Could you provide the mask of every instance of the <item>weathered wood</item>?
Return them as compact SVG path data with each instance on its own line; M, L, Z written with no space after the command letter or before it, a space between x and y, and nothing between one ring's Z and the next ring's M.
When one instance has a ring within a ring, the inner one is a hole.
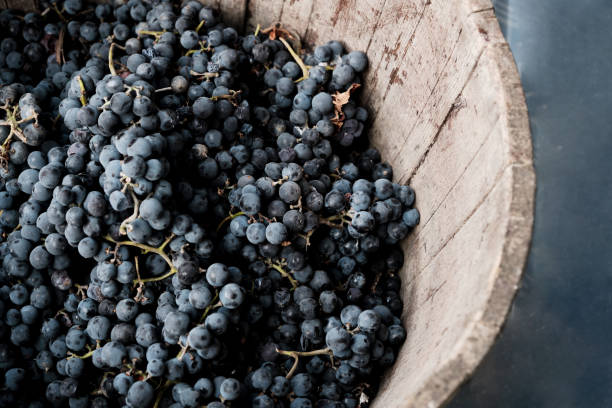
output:
M490 301L497 302L493 288L499 276L500 247L504 245L511 219L500 219L499 214L507 213L511 205L513 184L517 171L509 166L494 189L462 228L426 269L403 291L406 301L408 338L401 350L394 368L385 376L380 394L372 406L379 407L401 406L406 407L439 407L475 366L492 341L482 342L484 337L492 340L499 327L489 327L482 323L483 306ZM516 288L514 281L511 289ZM475 338L475 333L482 337Z
M384 7L376 29L369 44L367 51L369 62L369 75L365 94L365 99L371 112L375 112L379 109L390 86L396 86L405 80L412 81L408 74L406 65L402 63L406 54L414 50L412 43L414 39L415 30L419 27L428 4L427 0L407 2L400 0L387 0ZM399 78L393 82L392 78Z
M315 5L313 0L284 0L279 20L283 22L290 30L292 32L304 39Z
M305 42L311 45L323 43L333 39L343 41L351 49L358 49L365 50L373 34L384 6L385 0L343 0L332 2L325 0L314 0L314 8L311 16L311 20L305 35ZM351 41L344 41L350 37Z
M419 208L421 208L421 222L414 233L424 238L420 240L423 247L416 251L414 246L410 246L409 252L427 255L427 263L456 231L477 205L493 186L509 162L504 147L504 126L501 118L503 102L500 97L499 89L495 86L489 87L495 77L495 71L488 50L479 61L478 65L458 98L458 102L439 131L436 141L431 147L410 182L419 194ZM417 267L417 262L412 261L409 268ZM457 137L457 135L469 135L469 137ZM479 121L479 126L474 126L475 121Z
M383 1L349 0L323 4L322 0L273 2L250 0L250 23L278 19L284 24L302 30L308 4L313 7L305 33L305 42L310 45L340 38L349 49L366 49L371 60L363 94L374 116L370 137L386 159L392 163L397 180L412 182L417 191L417 204L422 214L422 223L405 245L407 262L403 271L405 308L404 317L409 333L396 365L386 376L379 396L374 402L374 407L435 407L441 405L476 366L493 341L503 322L524 265L531 231L534 183L530 139L526 110L517 72L496 20L489 0L464 0L453 2L438 0Z
M246 16L247 0L214 0L214 6L219 9L223 9L223 21L227 24L232 26L242 31Z
M492 20L497 25L496 21L488 18L493 12L489 11L483 13L471 14L465 19L456 44L443 74L439 76L436 85L421 108L413 111L407 110L402 112L402 123L406 124L406 133L399 140L388 142L392 146L387 147L393 156L393 160L399 167L398 172L407 180L414 172L429 148L434 142L439 128L455 109L459 109L464 105L458 96L468 77L476 65L479 56L486 47L490 47L503 41L501 35L496 36L489 26ZM401 97L397 88L391 90L388 95L387 104ZM494 81L487 86L493 87L498 85L500 81ZM379 131L384 135L385 128ZM475 25L477 29L469 29ZM502 92L499 86L497 92Z
M36 10L37 6L37 1L35 0L3 0L4 3L3 8L11 8L21 10L29 11Z
M410 337L400 355L398 367L413 367L412 372L394 371L386 377L385 384L395 390L380 395L395 395L398 391L410 395L408 406L439 405L460 382L456 372L469 372L466 361L469 357L475 365L479 358L474 352L486 350L501 322L488 321L492 326L476 326L474 317L482 318L483 304L488 304L487 316L503 314L510 301L510 293L516 286L524 253L508 255L514 263L507 275L490 276L508 246L516 239L528 239L528 232L513 229L515 220L524 221L526 216L520 212L505 219L498 214L514 213L512 195L525 189L532 195L533 182L530 156L519 158L507 147L509 117L503 85L489 87L501 79L497 58L508 48L492 47L485 50L460 97L465 108L454 111L441 130L438 137L411 181L419 193L419 207L423 209L423 221L405 245L406 258L410 260L405 270L406 286L403 295L404 299L414 299L405 305ZM404 376L427 377L427 371L437 369L429 374L436 387L410 383L412 389L392 386ZM463 337L474 338L474 334L467 335L470 324L473 331L480 330L481 336L477 341L468 341ZM520 208L530 208L530 198L519 195ZM465 357L457 358L457 345L465 341ZM387 401L383 396L374 406L386 406ZM445 377L439 367L450 367ZM455 135L468 135L472 137L460 138ZM481 341L487 337L489 344ZM463 325L450 323L460 321ZM479 119L479 126L473 125Z
M282 0L276 1L247 1L246 32L253 32L258 24L263 28L267 27L279 21L282 10L283 4Z
M427 8L414 34L412 45L404 58L401 72L395 71L395 75L389 81L388 90L381 100L374 95L369 99L376 112L395 109L397 120L403 124L402 133L393 138L384 137L396 127L393 122L383 121L374 128L371 136L374 143L387 152L391 160L398 164L398 174L404 175L401 181L409 178L427 150L434 141L437 131L457 102L457 98L484 47L492 43L493 35L487 41L479 31L470 29L478 14L467 14L464 19L456 12L442 12L446 9L441 2L432 2ZM439 35L439 31L446 31L447 35Z

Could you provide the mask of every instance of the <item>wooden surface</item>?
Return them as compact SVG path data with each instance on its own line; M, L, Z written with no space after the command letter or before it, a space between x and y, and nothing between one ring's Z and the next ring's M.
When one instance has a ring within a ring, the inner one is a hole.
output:
M11 8L25 10L29 11L36 10L37 6L37 0L0 0L0 8Z
M372 142L393 165L396 180L411 183L417 192L417 205L421 213L421 223L405 244L406 264L402 272L404 307L403 319L408 331L408 337L393 368L385 377L373 407L437 407L444 404L460 384L468 378L492 344L503 323L524 267L531 235L535 181L532 162L532 149L526 108L518 75L510 52L500 30L489 0L347 0L332 2L318 0L248 1L245 28L251 31L258 23L264 26L279 21L303 37L303 43L310 46L333 39L342 40L348 48L365 50L370 60L364 95L375 120L370 135Z
M402 271L404 307L403 319L409 334L395 365L385 377L373 407L437 407L443 404L476 367L493 342L502 325L519 282L527 255L531 234L535 180L532 162L532 149L526 108L518 74L510 51L502 36L489 0L343 0L330 2L321 0L215 0L203 2L222 9L226 22L252 31L258 23L263 27L279 21L301 36L306 47L333 39L343 40L347 48L365 50L370 60L363 94L374 119L370 135L372 142L393 166L396 180L411 184L417 192L417 206L421 213L421 223L405 243L406 265ZM5 3L31 8L34 1L0 0Z

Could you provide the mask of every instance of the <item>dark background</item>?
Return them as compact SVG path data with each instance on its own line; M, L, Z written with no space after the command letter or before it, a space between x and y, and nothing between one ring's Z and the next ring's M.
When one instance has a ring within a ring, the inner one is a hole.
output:
M519 67L530 115L537 180L536 207L533 241L521 287L510 311L507 322L499 338L470 381L463 385L449 407L612 407L612 222L612 78L612 0L499 0L494 2L497 16Z

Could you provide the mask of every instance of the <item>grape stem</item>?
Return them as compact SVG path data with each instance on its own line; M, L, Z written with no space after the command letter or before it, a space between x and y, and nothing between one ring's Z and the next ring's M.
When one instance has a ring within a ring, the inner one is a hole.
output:
M231 214L229 215L221 221L217 227L216 231L217 233L226 222L231 220L241 215L245 215L245 213L241 211L234 214Z
M334 228L341 228L345 225L350 225L352 221L352 218L349 211L344 211L340 213L326 218L321 218L319 221L320 223L328 226ZM338 220L340 222L334 222Z
M130 188L130 192L134 205L134 210L132 215L127 218L121 223L119 227L119 231L122 235L126 235L127 231L128 223L134 220L138 217L140 202L134 193L132 188Z
M211 78L215 78L219 76L219 73L215 72L198 73L198 72L191 70L190 69L190 74L196 77L201 77L198 79L203 79L210 80Z
M200 41L199 43L200 47L199 49L192 49L186 52L185 55L186 56L192 55L193 54L197 52L209 52L214 50L214 48L209 45L207 46L205 42L204 41Z
M142 86L132 86L124 85L125 91L125 92L128 96L133 90L135 92L137 97L139 97L141 96L140 91L144 89L143 88Z
M170 267L170 271L162 276L138 280L133 281L137 284L141 282L143 283L150 282L159 281L171 276L177 272L177 270L168 256L164 251L165 247L172 238L174 238L174 234L167 238L161 246L157 248L129 240L121 241L116 241L109 235L105 235L103 238L119 246L123 245L136 247L144 251L144 253L151 252L156 254L160 256Z
M197 34L198 31L199 33L199 30L203 27L206 22L204 19L198 24L198 25L195 30Z
M157 395L153 408L158 408L161 401L163 397L164 392L172 385L177 381L166 380L166 381L161 387Z
M286 36L287 38L294 39L295 37L286 29L282 28L281 24L277 22L268 27L260 30L262 34L268 34L269 40L274 40L278 38L280 39L282 36Z
M96 347L91 349L88 345L87 347L89 351L86 353L82 355L78 355L74 353L70 352L69 353L68 359L74 358L85 359L86 359L92 356L95 351L96 350L100 348L100 342L99 339L96 343Z
M37 123L38 116L36 113L32 116L24 119L18 119L19 114L18 110L19 106L10 107L8 103L0 107L0 109L5 111L5 119L0 121L0 126L9 126L9 133L8 135L0 147L0 165L5 168L8 163L8 158L9 154L8 149L12 140L12 136L16 136L18 139L27 144L27 140L23 132L19 126L20 125L28 121L33 120Z
M285 378L290 379L296 371L299 361L299 357L309 357L319 355L329 355L331 359L333 355L330 348L326 348L317 350L309 351L292 351L280 350L276 347L276 352L282 355L285 355L293 358L294 362L291 368L287 374Z
M311 245L310 239L313 234L314 234L315 230L313 229L304 234L296 234L301 237L305 240L306 249L307 248Z
M200 318L199 323L205 322L204 321L210 312L214 308L216 303L215 303L218 299L218 292L217 292L211 302L205 309L201 317Z
M77 74L76 79L78 83L80 91L80 101L83 107L87 104L87 103L85 86L81 76ZM109 55L111 55L111 51L110 51L109 50ZM112 46L111 44L111 49L112 51Z
M282 264L277 262L273 262L269 260L264 261L268 266L269 267L277 271L284 277L288 279L294 289L298 287L298 282L284 269Z
M82 355L72 354L67 358L69 359L73 358L86 359L92 356L95 349L93 349L88 352Z
M206 318L210 312L212 310L222 306L221 302L216 302L218 298L218 292L217 292L209 305L205 309L200 319L198 324L201 324ZM181 349L175 358L179 360L182 359L185 354L189 348L189 344L187 339L186 344L181 346ZM180 343L179 341L179 345L181 345Z
M56 46L55 53L56 62L59 64L65 63L63 44L64 44L65 33L65 29L61 28Z
M137 292L134 298L135 301L141 303L141 301L145 299L145 297L143 293L144 283L143 283L140 275L139 266L139 261L138 256L134 256L134 261L137 278L134 282L134 285L137 286Z
M88 285L81 285L76 283L73 285L77 288L77 292L76 293L83 299L87 297L86 292L88 288Z
M186 345L182 345L180 350L176 357L177 360L181 360L189 348L189 344L188 339L185 344ZM180 341L179 340L179 345L181 345Z
M298 202L295 204L290 205L290 209L297 209L302 210L302 198L301 195L298 199Z
M140 37L142 35L149 35L155 37L156 42L165 32L166 31L155 31L145 30L141 30L137 32L138 37Z
M54 3L53 2L52 7L61 20L66 23L67 21L65 17L64 17L62 13L59 9L56 3Z
M303 80L309 77L309 73L307 67L301 58L293 49L285 39L281 37L277 38L284 44L288 51L302 70L302 78L298 79L298 81Z
M274 185L274 186L283 184L284 182L289 180L289 177L287 176L285 176L280 179L276 181L275 181L271 184Z
M236 90L229 90L229 94L222 95L218 95L210 97L210 100L215 101L219 100L220 99L225 99L231 102L233 106L238 106L235 101L238 96L242 93L242 90L234 91Z
M108 62L109 70L112 76L117 76L117 73L114 67L113 60L113 49L115 45L112 41L109 48L108 58Z

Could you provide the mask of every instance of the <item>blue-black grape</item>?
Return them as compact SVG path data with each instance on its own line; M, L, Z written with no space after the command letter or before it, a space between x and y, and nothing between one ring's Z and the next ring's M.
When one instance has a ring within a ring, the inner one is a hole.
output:
M2 358L8 400L31 401L25 393L31 382L50 403L77 406L108 406L110 392L128 407L150 407L157 396L150 380L124 373L142 373L176 382L161 400L186 406L224 406L223 400L239 406L356 406L359 396L353 391L355 384L374 384L384 368L392 363L406 335L399 316L403 307L398 274L405 260L398 244L420 222L413 189L393 182L393 170L376 149L363 147L369 111L357 103L356 92L340 107L337 92L346 91L368 67L367 55L359 51L347 52L334 40L303 56L307 78L284 44L262 33L239 36L235 29L222 25L218 12L191 0L180 5L140 3L96 6L93 13L81 13L85 6L80 0L64 0L59 3L69 20L66 25L51 13L43 19L30 12L22 20L9 13L1 15L9 30L0 41L4 65L0 71L0 102L17 111L22 138L7 141L8 151L0 151L0 230L6 238L0 247L3 258L0 284L7 288L1 311L4 343L18 346L14 358ZM276 349L310 351L329 347L335 356L336 371L329 367L326 353L301 359L291 379L285 378L294 362ZM57 42L63 25L70 39L64 42L65 63L59 65L53 56L43 59L42 34ZM111 41L114 45L114 73L110 73L108 56ZM45 372L43 376L31 375L29 361ZM2 142L9 138L8 127L0 127ZM214 381L200 376L212 367ZM260 367L249 373L239 367ZM93 397L94 386L104 391Z

